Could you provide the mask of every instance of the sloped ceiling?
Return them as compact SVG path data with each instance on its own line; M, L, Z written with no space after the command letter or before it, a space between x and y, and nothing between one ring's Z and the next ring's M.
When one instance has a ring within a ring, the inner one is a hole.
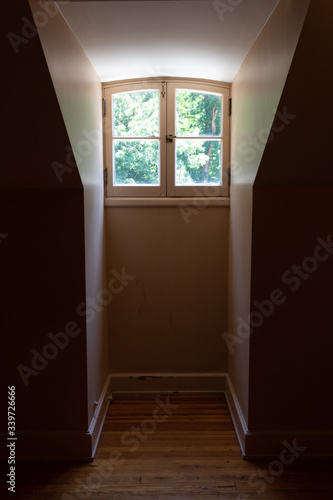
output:
M137 1L78 1L62 3L57 2L61 12L95 68L102 82L129 78L159 76L180 76L211 79L228 82L232 81L252 45L280 0L223 0Z

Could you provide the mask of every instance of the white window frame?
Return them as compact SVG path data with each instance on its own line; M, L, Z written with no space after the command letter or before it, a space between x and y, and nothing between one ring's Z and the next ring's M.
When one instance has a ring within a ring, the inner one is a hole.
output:
M230 130L229 109L230 85L222 82L181 78L153 78L103 83L103 93L105 101L104 132L104 161L108 176L108 181L105 192L106 197L122 197L126 198L147 197L161 198L190 197L227 197L229 193L228 177L229 155L229 136ZM159 89L160 119L160 186L113 186L112 133L112 95L120 93L143 90L152 90ZM198 184L191 186L175 186L175 141L167 142L166 137L170 135L175 136L175 89L199 90L197 91L217 93L222 95L222 185L216 186L205 184Z

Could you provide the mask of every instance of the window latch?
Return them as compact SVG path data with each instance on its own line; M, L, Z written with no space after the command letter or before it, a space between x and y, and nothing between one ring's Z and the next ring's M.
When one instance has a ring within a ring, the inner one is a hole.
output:
M172 143L174 138L176 138L176 136L171 134L170 133L167 137L166 135L166 141L170 143Z

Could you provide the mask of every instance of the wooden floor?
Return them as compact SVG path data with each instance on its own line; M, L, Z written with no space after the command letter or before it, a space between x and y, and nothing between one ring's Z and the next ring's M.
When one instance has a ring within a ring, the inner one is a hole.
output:
M333 462L313 462L297 460L276 474L269 461L247 462L242 460L229 412L223 396L160 396L117 397L110 406L95 461L87 464L73 463L25 463L17 468L17 493L9 494L8 498L31 500L71 500L75 499L90 500L207 500L211 499L240 500L324 500L333 499Z

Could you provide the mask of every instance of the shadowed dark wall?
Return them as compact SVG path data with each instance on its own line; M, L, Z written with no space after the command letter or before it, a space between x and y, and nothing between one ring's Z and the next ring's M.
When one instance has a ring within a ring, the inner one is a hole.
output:
M98 300L98 310L94 309L94 317L87 320L87 338L88 418L89 425L94 422L96 406L107 380L108 369L107 326L106 307L100 307L100 291L106 288L106 265L104 223L103 147L102 132L102 118L101 105L102 97L100 80L94 68L67 24L57 6L52 3L46 3L43 8L51 9L46 26L39 22L38 31L52 80L77 164L84 191L84 238L86 301ZM29 1L37 23L41 10L41 3L37 0ZM63 173L63 178L71 176L71 171ZM78 302L77 306L81 304L80 310L84 313L82 302Z
M235 337L230 337L228 369L230 379L242 418L247 426L249 407L249 338L239 336L239 318L247 319L250 313L252 272L251 265L252 230L254 224L252 211L253 201L253 184L256 177L275 114L288 73L307 9L309 3L302 0L281 0L244 61L232 84L233 105L231 135L231 188L229 266L229 333Z
M286 440L302 447L302 455L310 457L331 457L333 440L333 406L329 388L333 376L331 359L333 323L331 309L333 263L332 230L332 190L333 172L331 165L330 116L333 105L331 91L333 78L329 64L333 55L331 36L332 3L327 0L311 1L308 6L306 2L285 0L280 3L244 62L233 84L234 111L232 145L234 174L231 191L230 307L230 332L235 336L230 340L229 371L235 414L244 454L247 458L279 456Z
M252 301L266 299L273 288L280 288L286 298L251 336L250 351L250 410L249 427L253 429L293 429L332 430L333 414L333 402L328 390L333 374L331 358L333 347L332 285L333 275L333 249L330 243L333 232L333 182L331 124L333 75L330 66L333 56L332 27L333 4L327 0L311 2L278 109L278 116L284 116L285 126L266 147L254 185L252 267Z
M1 350L2 354L1 371L1 405L6 405L7 386L16 385L17 416L16 427L21 446L17 448L17 457L38 454L38 442L32 439L33 434L42 430L49 433L67 431L84 435L88 427L87 394L86 330L84 318L79 318L75 311L78 304L85 301L85 267L83 186L71 152L70 143L39 39L34 30L30 9L27 0L21 0L14 2L6 1L1 15L1 31L3 39L3 67L2 138L2 165L0 171L0 232L9 236L0 239L1 285ZM17 369L20 364L32 369L32 348L41 353L46 345L52 343L47 334L63 332L68 322L75 322L78 334L70 339L65 349L49 350L50 359L44 369L42 360L36 372L28 376L25 384ZM65 165L68 154L72 171L60 183L52 166L55 160ZM26 42L16 45L17 54L7 36L10 32L24 38ZM6 433L4 424L0 430ZM37 447L30 446L34 441Z

